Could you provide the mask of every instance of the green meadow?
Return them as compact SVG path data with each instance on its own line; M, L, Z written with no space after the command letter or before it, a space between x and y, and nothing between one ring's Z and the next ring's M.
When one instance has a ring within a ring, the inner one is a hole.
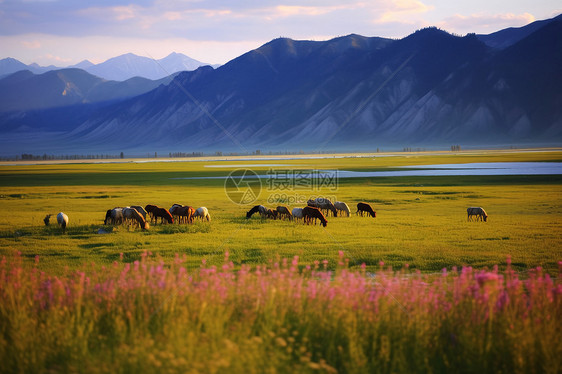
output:
M10 256L18 250L31 264L37 255L41 259L38 266L55 274L66 267L78 267L85 263L108 264L122 257L125 262L137 261L146 250L169 260L177 254L184 255L190 268L198 268L203 260L210 264L221 264L227 251L235 266L264 264L299 255L301 265L328 259L330 268L336 265L339 251L343 251L352 268L366 263L367 270L378 268L380 262L398 269L406 266L428 273L455 266L491 267L497 263L501 268L509 255L515 269L521 272L540 265L549 273L556 274L562 255L562 176L487 176L339 178L335 187L292 190L271 190L264 184L257 200L249 205L234 204L225 193L224 179L180 179L184 178L223 176L240 167L262 172L269 170L320 169L362 171L396 170L400 166L458 163L514 161L562 161L562 150L530 150L517 152L488 151L451 153L407 153L396 155L376 154L371 157L339 157L259 160L250 157L227 161L190 159L183 162L140 162L27 164L17 163L0 166L0 255ZM272 207L288 202L267 199L277 194L305 197L328 195L347 203L352 211L351 217L328 217L327 228L288 221L263 220L256 215L247 221L244 214L254 205L261 204ZM153 204L168 208L174 203L209 208L212 222L197 222L192 225L152 225L148 231L122 226L104 226L105 210L120 206ZM470 206L483 206L489 215L488 222L467 222L466 208ZM49 227L43 225L45 214L67 213L70 222L66 233L62 233L53 216ZM355 206L360 200L370 203L378 214L376 218L354 216Z

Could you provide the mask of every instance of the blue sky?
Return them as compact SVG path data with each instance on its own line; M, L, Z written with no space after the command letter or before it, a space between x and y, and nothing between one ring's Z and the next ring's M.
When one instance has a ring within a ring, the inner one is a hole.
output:
M474 0L466 1L444 0L395 0L353 1L311 0L307 1L233 0L199 0L139 1L27 0L22 1L0 0L0 58L13 57L25 63L37 62L42 65L68 66L89 58L94 64L127 52L161 59L172 52L180 52L204 62L224 63L279 36L296 39L323 40L352 33L370 36L401 38L422 27L437 26L447 31L462 35L471 32L487 34L508 27L519 27L534 21L554 17L562 12L562 2L550 0L520 1L516 0Z

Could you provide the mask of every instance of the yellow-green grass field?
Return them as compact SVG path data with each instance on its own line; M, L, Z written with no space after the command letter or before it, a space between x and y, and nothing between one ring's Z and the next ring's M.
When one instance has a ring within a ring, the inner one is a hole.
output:
M519 272L538 266L554 274L562 257L562 176L488 176L351 178L338 180L337 189L272 191L264 185L257 201L248 205L239 205L232 202L225 193L223 179L177 179L173 178L227 175L230 171L249 164L252 170L264 172L269 169L332 169L362 171L394 170L399 166L456 163L515 161L562 161L562 150L482 151L451 153L408 153L396 155L375 154L370 157L335 157L300 159L273 159L237 158L233 161L189 159L184 162L139 162L31 164L14 163L0 166L0 255L10 255L19 250L32 263L36 255L40 257L39 267L54 272L88 263L104 264L114 262L123 253L124 262L138 260L143 252L149 251L164 258L172 258L176 253L186 256L191 267L198 267L202 262L221 264L227 251L235 265L265 263L298 255L302 265L327 258L332 268L337 263L338 251L343 251L353 268L365 263L368 269L378 268L380 261L397 269L407 265L423 272L436 272L444 268L467 265L481 268L504 264L508 255ZM329 195L347 203L352 209L352 217L328 217L328 227L308 226L294 222L263 220L257 215L246 221L245 214L253 205L260 204L273 207L279 204L266 201L274 193L304 196ZM212 217L212 222L197 222L192 225L152 225L149 231L102 225L106 210L118 206L154 204L168 208L174 203L208 207ZM43 216L64 211L70 220L66 235L58 229L54 215L48 228L43 225ZM467 222L466 208L470 206L483 206L489 215L488 222ZM377 212L377 218L354 216L355 206L358 201L370 202ZM108 233L99 235L100 228Z

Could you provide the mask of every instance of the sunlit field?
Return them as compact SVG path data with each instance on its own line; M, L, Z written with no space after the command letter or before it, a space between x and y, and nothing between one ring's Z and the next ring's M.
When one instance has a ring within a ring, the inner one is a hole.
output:
M335 187L292 191L271 190L264 184L257 201L242 206L229 200L222 179L178 179L189 177L224 176L236 168L247 167L257 172L287 169L318 169L368 171L394 170L406 165L515 161L562 161L561 150L517 152L411 153L386 157L294 159L128 163L73 163L0 166L0 277L0 362L9 362L8 371L77 370L85 364L89 372L136 372L141 369L189 372L352 372L405 372L450 371L560 372L562 339L554 331L560 328L562 288L559 276L562 257L562 176L492 176L339 178ZM254 205L290 205L267 199L280 193L310 197L329 195L350 205L351 217L328 217L327 228L285 220L246 219L246 212ZM152 224L147 232L135 227L103 225L106 210L119 206L155 204L169 209L173 203L208 208L213 220L184 224ZM54 215L49 226L43 224L44 215L63 211L70 217L66 234L57 225ZM487 222L467 221L466 207L482 206L489 215ZM355 216L355 205L362 201L372 204L377 218Z

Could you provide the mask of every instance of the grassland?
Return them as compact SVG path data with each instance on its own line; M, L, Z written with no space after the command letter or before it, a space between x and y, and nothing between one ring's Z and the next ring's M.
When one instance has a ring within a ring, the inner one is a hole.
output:
M521 152L475 152L455 154L432 154L414 153L391 157L255 160L133 163L19 164L0 166L0 254L7 255L19 250L25 258L41 257L40 267L56 273L66 266L75 267L85 263L108 264L123 254L125 261L137 261L145 250L171 259L176 253L186 256L189 267L198 267L203 258L210 263L221 263L226 250L235 265L267 263L280 257L289 258L298 255L303 263L326 259L335 264L338 251L344 251L353 268L365 263L370 270L381 261L398 269L406 264L424 272L435 272L447 267L466 265L482 268L504 263L510 255L516 270L524 271L537 265L554 274L562 255L562 176L424 177L364 178L340 179L336 190L283 191L303 195L331 195L353 207L359 201L371 202L377 212L377 218L346 217L330 218L328 227L308 226L286 221L263 221L256 217L247 221L244 214L250 207L235 204L226 196L222 179L176 179L185 177L224 176L238 165L251 163L253 170L267 170L273 162L277 168L330 169L365 171L390 170L398 166L413 165L498 161L562 161L562 151L552 150ZM189 205L209 207L212 223L200 222L190 226L155 225L148 232L103 226L104 211L115 206L156 204L167 208L176 202ZM45 227L42 221L45 214L63 211L70 216L70 226L65 235L55 226ZM486 223L466 222L467 206L484 206L491 218ZM257 202L268 206L267 198L270 192L264 188ZM109 234L98 234L100 228Z
M479 152L456 154L408 154L390 157L336 158L286 160L205 160L182 162L15 164L0 167L0 372L201 373L386 373L469 372L558 373L562 368L562 344L559 329L562 312L562 193L562 176L402 177L340 179L334 188L273 191L264 186L258 200L249 205L236 205L225 194L224 179L180 179L187 177L223 176L247 163L256 171L267 171L273 163L276 169L331 169L365 171L389 170L408 165L504 161L562 161L562 150L518 152ZM277 220L245 219L245 214L253 204L278 205L267 199L277 193L307 197L329 195L352 206L361 200L373 204L378 217L330 217L327 228ZM150 203L168 207L175 203L209 207L213 221L182 225L154 225L147 231L102 225L107 208ZM66 234L55 224L45 227L42 220L46 213L66 212L71 220ZM466 207L483 206L489 214L488 222L467 222Z

